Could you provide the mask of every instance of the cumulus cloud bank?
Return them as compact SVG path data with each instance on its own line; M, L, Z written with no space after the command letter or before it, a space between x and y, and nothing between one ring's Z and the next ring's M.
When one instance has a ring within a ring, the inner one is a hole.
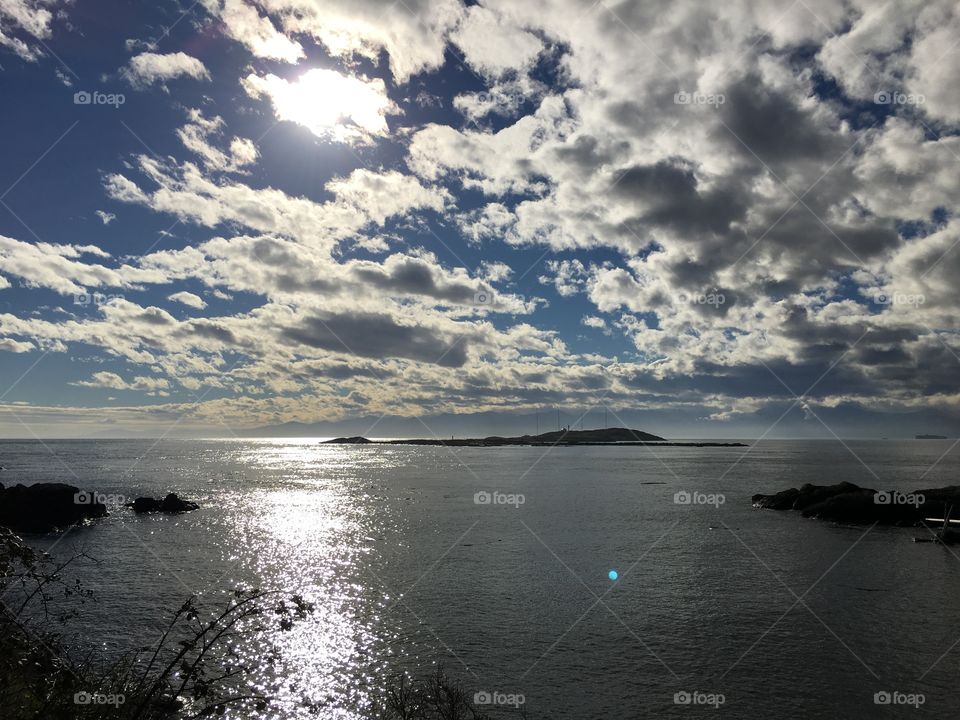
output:
M215 387L246 408L250 422L377 412L513 410L565 403L687 410L696 417L730 420L803 395L809 418L820 408L855 407L879 412L958 409L956 288L960 235L953 208L960 192L960 88L956 58L960 16L953 2L895 3L766 0L754 3L628 2L587 4L570 0L384 3L365 0L204 0L213 25L250 60L236 76L215 79L201 61L182 52L142 52L122 70L129 82L144 89L184 76L222 86L247 115L302 125L329 153L331 174L306 186L262 170L280 164L251 133L234 130L213 103L180 109L179 155L140 154L103 168L103 192L108 199L206 233L202 239L115 259L94 246L0 237L3 277L60 294L160 290L153 301L116 298L81 316L53 318L0 312L1 350L19 352L85 343L130 366L128 373L98 373L80 386L159 392ZM47 37L50 18L2 4L28 36ZM526 252L540 259L530 271L512 261ZM313 399L296 408L283 400L305 392ZM210 298L243 298L232 312ZM145 364L169 384L150 387ZM0 39L28 60L30 49ZM413 102L425 92L445 102ZM454 65L469 81L450 82Z

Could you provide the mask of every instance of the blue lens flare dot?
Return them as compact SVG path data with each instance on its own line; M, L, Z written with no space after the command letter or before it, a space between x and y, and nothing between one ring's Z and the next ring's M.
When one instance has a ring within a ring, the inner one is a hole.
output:
M608 576L611 581L616 581L618 578L618 573L615 569L611 569L608 573Z

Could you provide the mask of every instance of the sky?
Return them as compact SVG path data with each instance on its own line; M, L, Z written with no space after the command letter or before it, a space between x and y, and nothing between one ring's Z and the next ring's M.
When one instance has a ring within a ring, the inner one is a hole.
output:
M676 437L871 437L960 432L957 295L960 248L954 202L960 193L960 10L954 2L794 0L713 3L670 1L240 0L124 1L0 0L0 437L225 436L292 421L387 433L422 426L422 437L534 424L538 413L561 413L566 425L629 424Z

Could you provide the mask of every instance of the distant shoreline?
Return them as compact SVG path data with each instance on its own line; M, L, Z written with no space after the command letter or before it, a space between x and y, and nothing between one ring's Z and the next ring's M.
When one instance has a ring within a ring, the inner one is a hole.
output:
M322 441L326 444L359 444L382 445L411 445L465 447L567 447L590 446L622 447L639 446L664 447L749 447L748 443L734 442L673 442L669 441L657 442L559 442L555 443L535 442L506 442L502 443L488 442L482 439L456 439L444 440L420 439L398 440L366 440L366 442L352 442L350 438L336 438L330 440Z
M483 438L453 438L373 440L361 436L339 437L324 441L325 444L365 445L369 444L386 445L405 445L467 447L495 447L518 446L552 447L557 446L615 446L619 447L640 446L669 447L749 447L743 442L672 442L664 438L642 431L625 428L605 428L592 430L562 430L535 435L527 435L512 437L490 436Z

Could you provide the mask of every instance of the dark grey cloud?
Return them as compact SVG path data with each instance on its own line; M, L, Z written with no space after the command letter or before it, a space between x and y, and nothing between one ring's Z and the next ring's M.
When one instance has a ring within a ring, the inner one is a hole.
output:
M353 276L362 282L389 293L427 296L438 300L461 304L472 303L477 292L486 287L480 282L459 282L437 277L437 266L415 257L404 257L398 261L383 265L362 265L353 270Z
M379 359L392 357L403 358L454 368L463 366L467 362L469 341L450 337L436 330L422 326L399 325L389 314L357 313L308 317L295 326L283 328L280 333L282 338L289 342L332 351Z
M667 227L679 233L726 233L732 222L743 219L747 206L746 199L733 180L702 194L698 189L698 182L692 165L683 161L659 161L652 165L637 165L617 171L611 194L619 200L633 201L645 208L637 219L641 224Z
M792 97L765 84L759 76L748 75L728 86L724 91L725 102L718 111L722 121L715 131L717 137L726 143L731 150L752 165L758 162L772 166L791 161L822 159L830 154L837 158L846 148L837 138L834 130L826 125L823 118L815 117L813 110L800 108Z
M207 320L193 320L187 324L184 331L189 334L203 338L217 341L229 345L234 345L238 344L238 340L231 329L220 323Z

